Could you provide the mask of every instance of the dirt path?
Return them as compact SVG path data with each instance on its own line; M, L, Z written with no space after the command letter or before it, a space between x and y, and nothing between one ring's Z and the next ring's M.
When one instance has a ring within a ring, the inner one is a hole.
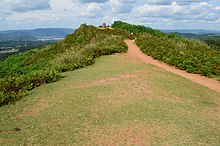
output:
M136 59L142 61L143 61L146 63L151 64L164 69L175 74L179 75L192 81L196 83L200 84L216 91L220 93L220 84L217 80L210 78L209 78L196 74L187 73L187 72L177 69L174 67L172 67L164 63L154 59L152 57L148 56L140 51L140 49L134 42L134 40L127 40L125 41L128 46L128 53L124 54L127 56L131 58Z

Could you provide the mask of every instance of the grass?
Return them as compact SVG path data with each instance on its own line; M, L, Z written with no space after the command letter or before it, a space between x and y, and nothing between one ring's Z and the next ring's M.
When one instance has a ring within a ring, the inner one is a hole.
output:
M214 91L171 73L157 67L140 62L133 61L121 55L112 55L98 58L95 64L91 66L73 71L62 73L63 79L57 82L41 86L31 91L30 94L14 104L4 106L0 108L0 145L117 145L218 145L220 142L220 118L219 114L220 108L220 95Z
M122 30L116 29L109 29L101 30L93 26L82 24L75 32L66 36L64 40L54 44L46 46L40 49L34 49L17 55L11 56L0 63L0 106L12 103L20 99L25 96L27 92L43 84L54 82L60 79L60 73L62 72L75 70L93 64L95 59L96 58L103 55L109 55L114 53L127 52L127 47L125 43L124 44L124 39L133 38L133 36L128 32Z

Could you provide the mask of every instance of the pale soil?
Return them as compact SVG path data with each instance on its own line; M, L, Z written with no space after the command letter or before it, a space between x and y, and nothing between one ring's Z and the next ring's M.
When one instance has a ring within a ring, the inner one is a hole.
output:
M219 81L216 80L212 78L208 78L197 74L186 73L188 72L181 70L177 69L174 67L168 65L164 63L154 59L152 57L148 56L140 51L140 49L134 42L134 40L127 40L125 41L128 46L128 52L124 55L129 57L131 57L130 58L142 61L146 63L151 64L164 69L175 74L179 75L192 81L196 83L200 84L209 88L215 90L215 91L220 93L220 85Z

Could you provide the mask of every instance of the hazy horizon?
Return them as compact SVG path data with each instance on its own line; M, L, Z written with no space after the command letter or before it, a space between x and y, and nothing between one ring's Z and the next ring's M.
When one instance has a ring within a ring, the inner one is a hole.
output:
M29 28L19 29L12 29L0 30L0 32L7 31L24 31L29 30L44 29L73 29L73 30L78 28L72 28L58 27L40 27L38 28L33 28L27 29ZM173 31L178 30L197 30L212 31L220 31L220 29L191 29L193 28L187 29L188 28L181 29L177 29L173 28L175 29L159 29L157 30L162 30L166 31L167 30L168 31L169 30ZM152 29L157 29L155 28L154 28Z

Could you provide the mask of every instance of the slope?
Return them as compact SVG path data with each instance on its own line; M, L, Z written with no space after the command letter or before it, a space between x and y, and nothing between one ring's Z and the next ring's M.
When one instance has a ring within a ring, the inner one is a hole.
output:
M0 106L13 102L21 98L27 94L27 92L41 85L46 83L50 83L58 80L62 78L58 73L85 67L94 63L94 59L102 55L107 55L115 53L123 52L127 52L127 47L123 40L126 38L133 38L130 33L122 30L113 29L109 29L101 30L93 26L89 26L83 23L74 33L67 35L65 39L61 41L43 48L35 49L22 53L17 55L11 56L0 63Z
M128 46L128 52L126 55L134 59L137 59L145 62L146 63L151 64L164 69L175 74L179 75L196 83L200 84L209 88L215 90L215 91L220 93L220 82L214 79L205 77L197 74L187 73L187 72L176 68L168 65L164 63L154 59L152 57L148 56L140 51L140 48L137 46L133 40L126 40L126 42Z
M154 58L154 59L162 61L169 65L177 67L179 69L184 70L190 73L199 74L209 77L215 78L220 80L220 51L212 49L209 45L202 42L198 40L192 40L186 39L178 35L174 34L167 34L160 31L152 29L152 28L140 25L135 25L124 22L119 21L115 21L112 27L115 28L129 31L135 34L137 38L135 42L141 49L142 52Z
M31 91L31 93L20 101L13 105L7 105L0 108L0 145L218 145L220 142L220 94L208 88L192 82L184 78L152 65L132 59L123 54L118 54L114 55L97 58L94 65L74 71L62 73L65 77L60 81L42 86Z

